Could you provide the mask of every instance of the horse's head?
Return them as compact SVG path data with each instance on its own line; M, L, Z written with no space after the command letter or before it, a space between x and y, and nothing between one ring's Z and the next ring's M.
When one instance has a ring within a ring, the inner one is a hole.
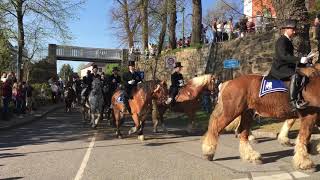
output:
M162 99L163 101L164 102L168 97L169 93L167 85L168 84L164 81L158 81L160 82L156 83L155 87L152 93L153 98L154 98L161 101Z
M101 87L101 81L98 79L94 79L92 83L92 89L97 89Z
M215 75L211 74L210 73L207 83L207 89L212 93L214 93L218 91L218 85L220 84L219 80Z

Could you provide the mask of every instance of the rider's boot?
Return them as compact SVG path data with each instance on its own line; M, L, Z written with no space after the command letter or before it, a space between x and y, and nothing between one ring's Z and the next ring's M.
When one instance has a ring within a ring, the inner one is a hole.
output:
M292 105L293 111L295 111L301 109L305 109L308 104L308 102L304 101L304 100L301 95L300 97L299 95L301 87L302 77L300 74L296 73L291 78L289 91L290 99L291 107Z
M132 114L130 105L129 104L129 97L128 96L124 96L124 101L123 99L124 107L123 112L129 111L127 112L131 115Z

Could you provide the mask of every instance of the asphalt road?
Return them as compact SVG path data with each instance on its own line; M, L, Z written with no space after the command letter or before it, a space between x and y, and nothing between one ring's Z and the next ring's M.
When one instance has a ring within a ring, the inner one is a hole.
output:
M226 179L261 179L320 179L320 156L311 156L317 166L317 171L312 173L308 172L298 172L292 168L291 163L292 147L283 147L271 138L260 138L254 146L262 155L264 164L258 165L243 162L239 159L238 140L232 135L221 135L215 159L211 162L204 160L201 155L200 136L188 136L183 129L175 128L169 128L170 134L159 133L154 135L150 130L147 126L146 138L144 142L138 141L136 136L126 136L122 139L115 139L114 129L107 127L105 121L96 131L81 123L80 112L65 113L60 109L47 115L40 120L17 129L0 132L0 179L65 180L77 180L81 179L88 180L105 179L125 180L138 179L147 180L160 179L189 180L215 179L219 180ZM122 133L127 134L128 127L124 127Z

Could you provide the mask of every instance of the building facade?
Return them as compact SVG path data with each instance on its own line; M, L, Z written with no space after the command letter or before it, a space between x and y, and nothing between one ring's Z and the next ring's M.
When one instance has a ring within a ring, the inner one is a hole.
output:
M276 16L276 12L272 5L272 0L244 0L244 13L247 17L252 18L250 17L255 17L259 11L264 17L271 17L275 18ZM306 0L306 6L308 10L312 9L315 5L315 0Z
M106 64L104 63L96 63L90 62L92 63L88 63L82 70L81 68L80 77L82 78L87 75L87 71L90 70L92 73L93 66L96 65L97 65L98 69L98 74L102 74L100 73L105 72L105 68Z

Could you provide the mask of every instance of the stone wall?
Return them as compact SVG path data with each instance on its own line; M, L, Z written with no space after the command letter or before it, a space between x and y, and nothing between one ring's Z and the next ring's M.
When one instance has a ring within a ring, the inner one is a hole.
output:
M243 38L221 43L217 43L211 47L209 45L205 46L201 49L185 49L175 53L170 53L162 56L158 61L158 66L155 68L155 59L150 59L145 62L144 60L138 62L138 67L146 72L146 77L148 80L152 79L152 71L156 68L156 78L170 82L170 75L173 70L165 68L165 56L176 56L178 61L181 61L185 67L182 72L186 80L198 75L201 75L207 73L222 75L223 80L228 80L243 74L261 74L265 75L269 72L273 60L275 41L279 37L279 33L273 31L262 34L257 34L249 35ZM240 68L232 70L226 69L223 68L223 61L227 59L236 59L240 61ZM313 52L316 50L316 46L315 41L312 41Z
M184 67L182 70L182 73L185 79L189 79L195 76L196 75L200 75L205 73L206 68L208 60L209 50L210 49L209 45L205 45L204 47L199 49L193 48L189 48L178 50L178 52L169 52L161 56L158 60L154 59L150 59L146 60L142 59L137 62L137 66L140 70L145 72L145 79L147 80L151 80L154 69L156 69L156 78L170 82L170 76L173 70L165 67L165 58L169 56L175 56L177 60L177 61L181 62Z

